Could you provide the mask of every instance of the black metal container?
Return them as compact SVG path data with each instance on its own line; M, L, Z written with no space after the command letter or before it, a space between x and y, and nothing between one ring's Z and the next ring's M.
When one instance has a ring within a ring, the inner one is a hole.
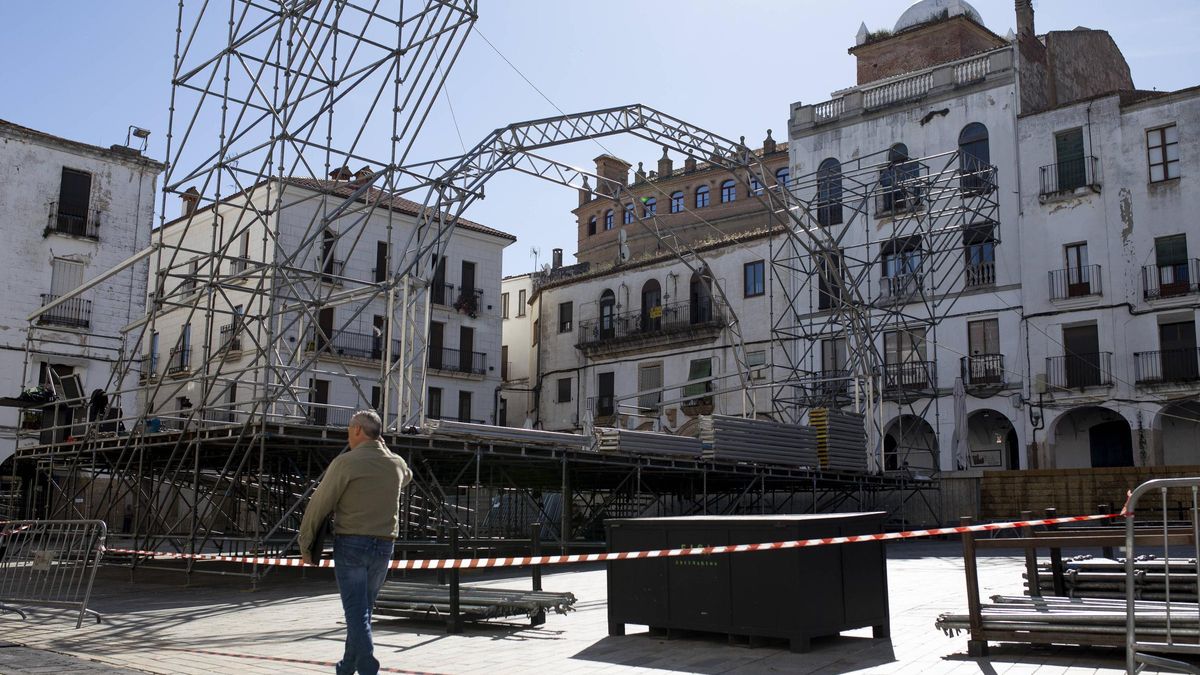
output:
M716 632L736 636L787 638L793 651L807 651L812 638L871 625L875 638L889 637L885 549L882 541L794 549L608 562L609 635L623 635L626 623L647 625L653 630L682 630ZM607 520L608 544L610 552L667 549L796 540L882 532L884 512L763 516L707 516Z

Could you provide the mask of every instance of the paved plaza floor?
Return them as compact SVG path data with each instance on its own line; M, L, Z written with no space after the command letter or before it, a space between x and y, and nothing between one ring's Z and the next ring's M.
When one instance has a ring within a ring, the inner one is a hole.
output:
M942 612L965 611L965 586L959 545L953 542L899 542L888 547L892 638L873 640L868 628L814 641L811 653L791 654L783 643L755 647L731 645L721 636L665 640L634 626L624 638L607 636L605 571L602 566L563 568L544 576L545 590L573 592L579 601L569 615L550 615L544 625L531 629L526 622L469 624L462 635L447 635L442 625L381 617L375 624L376 654L388 673L668 673L889 673L935 675L943 673L1024 674L1123 673L1123 651L1066 647L995 646L988 658L968 658L965 635L950 637L934 629L934 619ZM243 578L197 575L189 586L181 573L141 572L132 584L127 569L102 569L90 606L105 615L103 623L74 628L74 618L36 609L26 622L12 615L0 615L0 673L284 673L333 672L332 664L340 654L344 628L331 571L278 570L253 592ZM999 555L979 559L981 596L1021 593L1022 559ZM484 586L528 588L528 576L501 578L466 577Z

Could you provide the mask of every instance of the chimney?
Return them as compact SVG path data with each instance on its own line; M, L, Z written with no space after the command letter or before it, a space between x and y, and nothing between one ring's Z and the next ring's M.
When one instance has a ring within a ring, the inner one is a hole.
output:
M695 158L689 153L685 160L684 165L685 172L690 173L695 172L697 168L697 162Z
M194 186L188 188L185 192L181 194L181 200L183 204L182 213L184 217L192 215L196 211L201 196L198 190Z
M341 166L343 167L337 168L330 172L330 178L335 181L339 181L350 180L354 175L347 166Z
M663 156L658 161L658 175L661 177L669 177L673 170L673 163L669 156L667 148L663 148Z
M589 183L588 177L584 175L583 184L578 190L578 206L582 206L589 202L592 198L592 192Z
M635 182L638 183L645 182L646 178L646 173L643 167L643 163L639 161L638 167L635 173Z
M1017 25L1017 34L1019 38L1030 38L1035 37L1034 20L1034 11L1032 5L1032 0L1015 0L1015 5Z
M557 269L562 267L563 253L563 248L553 248L552 251L552 269Z
M369 166L364 166L360 169L354 173L354 180L361 180L372 177L374 173Z
M629 169L631 165L627 162L611 155L603 154L595 158L596 170L596 174L600 177L617 183L621 185L628 185L629 181Z

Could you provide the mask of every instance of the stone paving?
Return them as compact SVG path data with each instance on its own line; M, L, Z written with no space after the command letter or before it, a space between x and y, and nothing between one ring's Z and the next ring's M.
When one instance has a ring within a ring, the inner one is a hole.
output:
M626 637L607 636L605 571L602 567L577 568L544 575L545 590L570 591L578 597L577 610L565 616L550 614L545 625L533 629L520 623L469 625L463 635L447 635L441 625L384 618L375 623L377 655L388 673L544 673L886 673L936 675L943 673L1024 674L1123 673L1123 651L1061 647L995 646L987 659L966 657L966 636L948 637L932 627L938 613L965 610L965 586L958 544L951 542L902 542L890 546L888 562L892 639L872 640L869 628L815 641L809 654L793 654L781 643L752 647L730 645L723 637L704 637L664 640L632 627ZM78 628L64 615L34 610L29 621L1 615L0 673L270 673L330 673L345 634L335 587L329 571L280 570L253 592L244 579L199 575L187 586L181 574L140 572L137 583L129 583L127 570L105 569L98 578L91 607L103 613L106 621ZM1020 593L1022 561L1014 556L980 558L981 596ZM494 578L466 577L480 585L528 588L528 577Z

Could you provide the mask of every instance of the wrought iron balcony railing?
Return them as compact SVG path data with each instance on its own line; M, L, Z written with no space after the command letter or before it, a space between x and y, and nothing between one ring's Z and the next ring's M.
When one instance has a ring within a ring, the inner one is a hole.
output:
M244 323L240 321L236 321L219 328L219 350L238 351L242 350L241 338L241 334L244 328Z
M66 300L40 315L38 320L41 325L55 325L82 328L86 328L90 325L91 301L74 297ZM50 294L41 294L42 306L46 306L61 296Z
M430 290L431 302L436 305L448 306L452 304L455 298L454 293L455 285L436 281L431 284Z
M428 352L428 368L448 372L482 375L487 373L486 353L463 351L458 349L429 347Z
M697 298L692 300L647 308L579 321L579 346L588 346L615 340L625 340L679 333L700 328L723 326L725 319L724 305L720 301L710 298Z
M917 361L913 360L900 363L885 364L880 368L885 392L906 391L933 391L936 387L935 381L936 365L931 361Z
M328 351L334 355L359 359L379 361L383 358L385 340L383 336L374 334L366 334L347 331L333 332L332 336L328 337L321 331L314 328L309 332L305 347L308 352L328 347ZM398 339L392 339L392 360L399 358L400 349Z
M961 371L964 384L971 386L1003 384L1005 380L1004 359L1003 354L977 354L961 358Z
M178 346L171 349L166 368L166 374L171 375L185 373L191 370L191 346Z
M472 288L461 288L455 298L454 307L457 311L468 314L473 317L479 314L482 307L483 292L482 289Z
M60 208L58 202L51 202L48 220L44 235L52 233L63 234L91 239L99 239L100 211L96 209L87 209L81 212L75 212Z
M1176 297L1200 292L1200 259L1190 259L1181 263L1171 264L1148 265L1143 267L1142 271L1143 293L1144 298L1148 300Z
M1196 382L1200 381L1200 350L1191 348L1134 353L1136 380L1138 385Z
M1060 193L1070 192L1082 187L1094 187L1098 185L1096 181L1096 171L1098 159L1092 156L1085 156L1061 161L1057 163L1041 167L1041 196L1048 196Z
M1088 265L1086 266L1049 271L1049 278L1050 300L1059 300L1096 295L1102 295L1101 272L1101 265Z
M1113 382L1111 370L1111 352L1073 354L1046 358L1048 384L1054 389L1079 389L1098 386L1111 386Z

